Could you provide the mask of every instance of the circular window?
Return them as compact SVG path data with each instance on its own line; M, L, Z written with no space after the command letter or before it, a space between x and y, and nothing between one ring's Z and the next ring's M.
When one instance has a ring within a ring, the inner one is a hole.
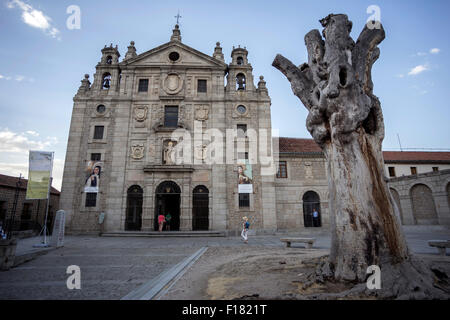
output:
M237 108L237 112L240 114L245 114L247 110L247 108L245 106L241 105L240 104Z
M97 109L97 112L101 114L105 112L106 108L104 105L98 105L96 111Z
M178 52L171 52L169 55L169 59L174 62L178 60L179 60L180 56Z

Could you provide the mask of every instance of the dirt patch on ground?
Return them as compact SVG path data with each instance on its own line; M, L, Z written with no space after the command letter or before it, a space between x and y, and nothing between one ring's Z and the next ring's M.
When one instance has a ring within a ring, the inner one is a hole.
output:
M250 298L263 299L285 299L292 295L300 294L302 290L300 285L304 276L315 268L315 263L308 263L309 260L322 257L328 255L328 250L305 249L299 248L235 247L212 247L206 252L169 291L162 299L205 299L209 300L222 299L246 299ZM331 289L325 285L323 288L317 288L317 292Z
M322 283L316 283L311 286L305 287L306 278L308 274L314 271L319 261L328 255L328 250L293 248L274 248L245 246L241 248L231 247L210 247L206 252L172 287L162 299L176 300L257 299L303 299L313 295L319 298L321 293L339 293L350 289L352 285L348 284L328 282ZM420 257L434 265L443 272L450 274L450 257L440 257L429 255L424 255ZM373 297L355 297L351 299L373 299Z

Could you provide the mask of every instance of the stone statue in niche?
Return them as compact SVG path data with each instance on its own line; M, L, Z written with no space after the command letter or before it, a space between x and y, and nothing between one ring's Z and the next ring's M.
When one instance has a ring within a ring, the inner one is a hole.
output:
M165 164L172 165L176 163L176 154L175 149L176 141L168 140L164 142L163 155L163 163Z
M138 144L133 144L131 148L132 152L131 153L131 157L136 160L142 159L144 156L144 144L142 144L136 143Z

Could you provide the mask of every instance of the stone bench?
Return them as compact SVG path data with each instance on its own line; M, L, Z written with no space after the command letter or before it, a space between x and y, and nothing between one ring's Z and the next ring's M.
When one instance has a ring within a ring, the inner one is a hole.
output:
M286 242L286 246L289 247L291 247L291 243L304 243L306 244L306 248L311 249L315 241L315 238L281 238L280 241L282 242Z
M444 255L446 255L446 248L449 248L450 246L450 240L429 240L428 242L429 246L436 247L438 248L439 254Z

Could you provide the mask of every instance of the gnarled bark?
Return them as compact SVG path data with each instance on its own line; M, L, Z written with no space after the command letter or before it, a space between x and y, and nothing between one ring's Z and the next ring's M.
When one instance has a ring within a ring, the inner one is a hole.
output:
M290 81L294 94L298 97L309 111L306 123L307 128L326 156L330 198L329 200L332 225L332 246L330 256L330 266L335 279L362 282L367 278L366 270L369 265L379 265L382 271L393 273L392 268L402 269L409 268L412 273L404 272L410 276L419 274L411 267L409 251L400 225L398 210L388 188L384 171L384 164L382 152L382 142L384 138L384 124L380 102L373 92L371 73L372 66L379 56L378 44L384 39L385 33L382 26L378 29L369 29L365 26L356 43L349 37L352 25L345 14L330 15L320 21L323 27L322 37L318 30L312 30L304 37L308 53L308 63L297 67L282 55L277 55L273 62L273 66L280 70Z

